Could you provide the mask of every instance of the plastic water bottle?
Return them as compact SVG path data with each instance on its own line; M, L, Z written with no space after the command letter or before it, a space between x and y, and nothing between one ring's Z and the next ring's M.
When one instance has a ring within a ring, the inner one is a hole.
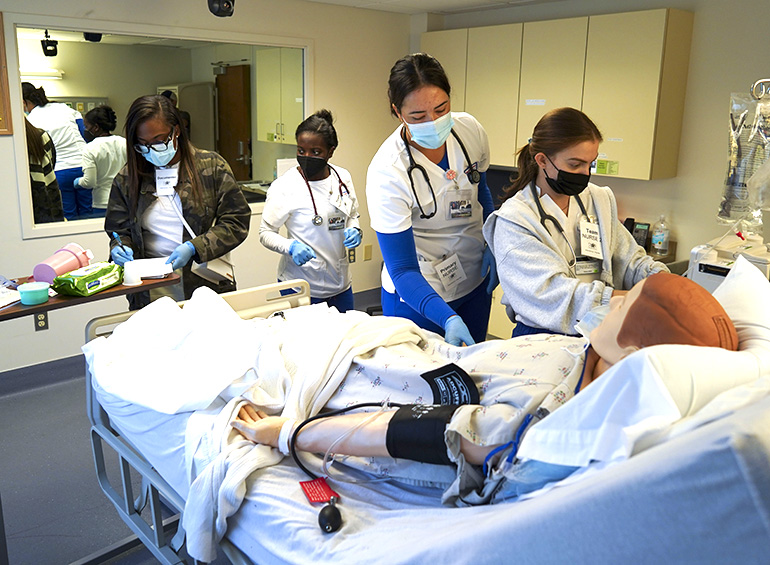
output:
M669 225L665 221L665 216L661 214L658 222L654 223L651 241L652 249L654 254L663 256L668 254L670 233Z

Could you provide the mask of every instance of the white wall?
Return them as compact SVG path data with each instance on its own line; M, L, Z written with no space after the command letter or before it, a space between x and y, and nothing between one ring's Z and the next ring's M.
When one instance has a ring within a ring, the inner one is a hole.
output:
M600 177L596 182L610 184L618 199L620 218L630 216L643 221L655 222L660 213L665 213L673 225L672 238L678 241L677 259L687 259L692 247L722 234L724 230L715 220L727 166L729 105L731 92L748 92L750 85L757 79L770 77L770 61L767 50L767 31L770 27L770 11L766 0L668 0L664 1L634 0L567 0L523 7L494 10L444 17L445 29L480 26L669 7L692 11L695 15L691 54L677 177L659 181L637 181Z
M295 0L255 0L237 3L233 18L217 18L209 13L205 0L134 0L128 3L121 0L51 2L47 0L0 0L0 10L5 13L6 22L21 11L37 24L41 18L54 29L58 23L100 31L175 36L209 37L214 40L259 43L269 39L282 45L282 38L298 38L311 44L312 82L309 86L313 106L307 110L326 107L335 112L341 143L334 160L351 171L359 196L363 199L366 168L377 147L396 125L389 113L386 92L387 75L394 61L409 51L410 21L406 15L323 5ZM69 241L74 240L95 251L98 259L107 259L108 240L103 232L23 240L16 180L18 167L26 167L26 160L14 138L23 136L21 102L18 84L10 84L14 136L0 136L0 186L4 203L0 210L1 241L0 246L0 273L8 276L29 275L35 264ZM125 299L117 298L91 304L50 312L50 330L34 333L32 317L0 323L0 371L78 354L83 341L83 327L91 317L125 310ZM261 260L257 216L249 237L236 252L241 287L273 281L275 276L274 258ZM365 227L365 243L375 243L375 256L371 262L353 264L354 290L362 290L379 287L379 257L374 233ZM6 50L15 54L15 37L6 36ZM364 203L362 226L369 225ZM11 60L8 67L13 68L17 61Z

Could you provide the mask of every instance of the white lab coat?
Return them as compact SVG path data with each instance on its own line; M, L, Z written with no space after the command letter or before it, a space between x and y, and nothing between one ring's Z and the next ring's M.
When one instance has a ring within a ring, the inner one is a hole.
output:
M83 155L82 161L83 177L79 184L80 188L93 189L93 208L106 209L112 182L115 176L126 163L127 159L126 138L116 135L98 137L86 145Z
M56 155L55 171L82 167L82 154L87 144L81 135L77 120L82 120L81 114L65 104L51 102L43 106L35 106L27 117L33 125L48 132L54 144Z
M325 180L309 182L317 212L323 220L321 225L315 226L312 220L316 213L307 185L297 167L293 167L272 183L268 191L260 228L260 241L265 247L281 254L278 270L278 280L303 279L310 284L311 296L315 298L328 298L347 290L352 285L347 250L343 244L345 227L359 228L358 204L350 173L341 167L330 165L336 170L348 191L341 187L337 175L332 172ZM289 254L291 243L295 239L306 244L314 250L317 257L298 267ZM289 237L282 236L278 230L285 225Z
M425 168L435 193L435 201L421 172L417 168L411 172L418 199L413 193L407 172L409 161L402 135L403 126L399 126L383 143L369 165L367 176L367 198L372 228L380 234L400 233L412 227L421 273L434 290L447 302L460 298L474 290L481 282L481 263L484 245L482 233L483 211L478 199L478 185L471 183L463 171L469 166L457 140L451 134L446 143L450 170L457 172L456 180L449 180L446 172L413 147L412 152L415 163ZM487 135L480 123L470 114L453 112L454 129L464 144L472 163L476 163L480 173L489 167L489 147ZM440 263L456 254L466 278L446 289L437 271ZM450 202L460 202L470 207L470 216L450 218ZM387 292L394 292L394 286L385 265L382 272L382 285ZM426 215L438 210L431 219L422 219L418 201Z

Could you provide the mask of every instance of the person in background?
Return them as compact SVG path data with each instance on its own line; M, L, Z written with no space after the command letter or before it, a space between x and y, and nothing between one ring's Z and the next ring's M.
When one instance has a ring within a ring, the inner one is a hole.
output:
M82 165L83 176L75 179L74 184L76 188L92 190L93 210L93 217L105 217L108 198L113 179L126 163L126 141L124 137L111 134L117 124L117 116L111 107L104 105L100 105L89 111L84 117L85 132L84 136L88 142L84 151Z
M184 110L178 109L178 99L177 94L170 90L164 90L161 95L169 99L177 109L179 113L185 128L186 128L188 137L189 139L191 134L190 117L190 113Z
M474 117L466 113L451 112L449 80L439 61L427 54L417 53L402 58L391 68L388 90L391 112L401 122L394 133L382 144L369 165L366 190L371 226L376 232L384 260L382 276L382 306L384 314L409 318L422 327L443 335L448 343L469 345L486 339L492 292L497 283L494 260L482 237L482 223L494 209L491 193L486 183L486 170L489 164L489 146L486 132Z
M64 220L62 200L54 170L56 159L56 153L52 140L47 132L32 125L25 116L25 129L29 162L33 215L35 224L42 223L55 222Z
M133 102L126 117L126 135L128 147L127 164L114 178L107 206L105 229L110 238L112 260L119 265L136 258L166 257L173 269L181 273L182 283L151 293L144 292L128 295L130 310L138 309L162 295L170 295L176 300L189 299L196 288L206 285L219 292L235 290L234 281L215 284L195 274L190 267L192 262L202 263L222 256L243 242L248 234L251 210L226 161L216 153L195 148L189 141L177 110L167 98L157 95L142 96Z
M291 169L273 182L268 191L260 228L260 241L266 248L281 254L277 280L282 281L298 278L308 280L312 303L325 302L343 312L353 309L354 302L347 250L359 246L362 240L362 231L359 226L358 204L350 173L341 167L331 165L329 161L338 145L338 140L331 111L320 110L302 122L296 129L297 155L299 166ZM285 224L289 237L282 236L279 231Z
M81 114L65 104L49 102L43 87L36 88L30 82L22 82L22 91L24 110L31 124L48 132L56 150L56 158L55 173L61 194L65 219L71 220L90 217L92 210L92 195L90 190L76 188L73 181L82 175L82 156L86 143L83 137L84 128Z
M575 325L590 311L608 305L611 297L624 293L639 281L656 272L669 272L665 265L652 259L619 221L615 197L609 187L601 187L589 182L591 165L597 158L602 136L595 124L581 111L571 108L560 108L547 112L536 125L529 143L518 151L518 177L508 189L506 202L484 224L484 237L494 253L504 295L502 301L511 319L516 322L512 336L540 333L576 334Z

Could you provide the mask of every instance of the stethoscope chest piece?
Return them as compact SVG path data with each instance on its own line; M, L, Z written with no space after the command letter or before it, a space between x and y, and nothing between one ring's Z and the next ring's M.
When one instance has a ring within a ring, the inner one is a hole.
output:
M323 507L319 513L318 520L319 525L324 533L333 533L340 529L342 522L340 511L336 506L337 497L333 496L330 499L329 504Z
M312 221L313 225L318 226L320 226L323 222L323 220L321 216L317 214L313 217Z

